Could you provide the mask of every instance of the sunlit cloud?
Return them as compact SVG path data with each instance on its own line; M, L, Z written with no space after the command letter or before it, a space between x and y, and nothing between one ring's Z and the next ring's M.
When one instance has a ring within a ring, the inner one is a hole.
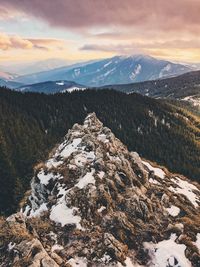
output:
M49 39L26 39L16 35L8 35L4 33L0 33L0 50L4 50L17 49L37 49L48 50L52 48L53 47L57 47L55 48L60 49L64 46L64 42L63 40Z
M199 17L200 4L200 0L174 0L174 2L162 0L100 0L56 0L41 1L37 0L26 1L18 0L1 0L0 15L0 21L4 21L5 25L0 23L0 31L7 32L3 37L0 33L0 49L6 51L23 49L29 51L30 58L37 57L41 58L38 51L43 50L43 57L57 56L74 59L87 59L100 58L120 54L126 54L143 53L158 57L169 59L178 60L200 61L200 15ZM13 33L11 25L8 33L6 23L13 18L13 23L21 25L24 32ZM33 26L37 20L37 28Z
M0 33L0 48L1 50L18 49L29 49L34 47L34 45L28 40L22 38L18 36L10 36L4 33Z

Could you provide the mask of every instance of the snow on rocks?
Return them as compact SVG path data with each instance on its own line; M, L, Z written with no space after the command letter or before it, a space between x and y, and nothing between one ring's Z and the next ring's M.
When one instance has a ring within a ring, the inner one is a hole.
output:
M164 267L168 266L177 267L190 267L192 266L190 261L186 258L185 254L186 246L183 244L178 244L175 242L177 238L175 234L172 234L169 240L164 240L156 244L155 244L151 242L150 243L146 242L144 244L145 249L148 250L149 255L151 259L150 260L148 264L150 264L147 266Z
M79 216L74 215L74 214L76 210L75 208L68 208L64 202L61 202L54 206L53 205L50 215L50 219L56 222L56 223L60 223L63 227L64 226L68 224L75 224L77 228L82 229L81 224L80 226L81 217Z
M148 240L162 240L167 226L171 230L175 225L182 231L177 231L177 235L184 233L185 223L180 224L181 217L184 212L184 208L179 201L178 194L185 194L193 203L187 202L187 214L194 213L194 208L192 203L198 207L198 200L197 187L180 176L175 178L170 172L166 172L161 168L142 160L136 152L129 152L125 146L114 135L111 131L100 122L94 114L89 114L82 125L75 124L65 137L64 141L51 153L51 158L41 168L36 171L32 184L32 192L24 212L28 217L37 216L49 221L54 231L58 236L55 241L51 240L50 250L53 254L62 249L60 253L71 266L116 266L139 267L141 252L144 248L148 250L151 261L148 266L161 267L172 266L189 267L190 262L185 256L186 245L176 243L176 236L172 235L170 239L155 243L145 242L148 235ZM134 244L135 251L132 251L128 244ZM199 234L195 245L199 245ZM154 228L151 237L148 232ZM146 265L149 258L145 257ZM191 259L192 255L186 256Z
M69 157L72 153L78 150L78 147L82 140L81 138L76 138L72 141L73 142L69 144L64 147L60 153L60 156L65 158Z
M180 208L177 207L173 205L169 208L166 208L167 212L172 216L174 217L178 216L178 215L180 212Z
M32 208L29 215L31 217L35 217L39 216L44 212L48 210L47 205L47 203L42 203L38 208L34 210Z
M67 89L65 89L61 92L65 93L63 92L67 92L71 93L75 91L82 91L86 90L86 88L76 87L75 86Z
M72 258L66 263L70 264L71 267L80 267L78 266L82 267L86 267L88 266L87 261L87 259L86 258L76 257L77 258Z
M101 171L97 173L98 177L101 179L104 177L105 173L104 171Z
M108 140L106 135L104 134L99 134L97 138L99 140L105 143L109 142L109 140Z
M16 245L16 243L12 242L11 241L8 245L8 251L12 251Z
M93 175L94 175L95 170L93 169L92 168L91 172L85 173L87 174L83 176L75 186L79 187L81 189L88 185L89 184L95 184L95 180Z
M172 179L172 183L173 181L176 187L174 187L170 186L169 189L171 191L178 194L181 194L187 197L194 206L196 208L200 207L199 206L200 200L199 198L195 192L199 192L198 188L194 185L185 180L183 180L178 177Z
M159 182L156 180L152 178L151 179L150 177L149 182L156 185L161 185L160 182Z
M164 179L165 175L165 172L160 168L153 167L151 164L145 161L142 161L145 166L151 171L154 171L154 174L162 179Z
M57 195L59 196L58 200L56 204L52 206L49 218L53 221L57 223L59 223L63 226L67 225L68 224L75 224L78 229L82 229L81 224L80 226L81 218L81 217L74 214L78 211L77 210L75 207L69 208L67 205L67 196L66 198L67 193L71 190L66 190L65 185L64 185L58 184L60 185L57 185L58 190L59 190Z
M44 170L41 170L37 175L38 179L39 179L41 184L47 185L51 179L56 179L55 174L51 173L52 172L48 173L45 173Z
M100 213L107 208L105 206L101 206L97 211Z

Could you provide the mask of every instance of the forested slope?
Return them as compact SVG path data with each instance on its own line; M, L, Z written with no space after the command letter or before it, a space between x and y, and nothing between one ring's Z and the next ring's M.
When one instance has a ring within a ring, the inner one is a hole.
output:
M29 186L30 179L33 173L33 166L45 157L57 142L61 140L74 123L81 123L88 112L95 112L101 121L107 126L127 145L129 150L137 151L141 156L164 165L172 171L180 173L199 181L200 173L199 158L200 160L200 119L188 111L175 105L152 99L136 94L127 95L120 92L105 90L87 90L82 92L78 92L53 95L48 95L32 93L20 93L1 88L0 91L0 184L0 209L1 213L9 213L15 210L19 201Z

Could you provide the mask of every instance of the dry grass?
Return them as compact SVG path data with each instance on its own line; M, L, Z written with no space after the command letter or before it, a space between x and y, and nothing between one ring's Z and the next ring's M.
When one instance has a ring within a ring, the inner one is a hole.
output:
M48 217L45 213L43 217L38 217L32 218L28 221L30 224L36 231L39 236L46 234L48 232L53 231L53 226L49 219L48 218Z
M44 169L44 171L46 167L44 162L39 162L41 163L37 163L34 167L34 170L36 174L39 170Z
M0 220L0 246L3 246L7 244L12 241L13 242L19 243L20 242L23 240L28 239L28 240L32 238L32 236L26 229L26 227L24 227L24 224L12 223L9 224L6 220L6 219L1 217Z
M187 233L187 235L191 233L197 234L198 232L199 234L200 228L200 214L198 214L188 217L183 217L181 220L184 225L184 231L186 235Z

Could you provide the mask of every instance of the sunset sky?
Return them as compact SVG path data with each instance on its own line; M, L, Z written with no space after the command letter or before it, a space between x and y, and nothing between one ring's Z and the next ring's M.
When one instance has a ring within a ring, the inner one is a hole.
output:
M155 57L184 62L200 62L200 0L174 0L172 1L162 0L51 0L0 0L0 61L22 61L39 60L51 58L59 58L76 61L110 57L114 55L127 54L148 54Z

